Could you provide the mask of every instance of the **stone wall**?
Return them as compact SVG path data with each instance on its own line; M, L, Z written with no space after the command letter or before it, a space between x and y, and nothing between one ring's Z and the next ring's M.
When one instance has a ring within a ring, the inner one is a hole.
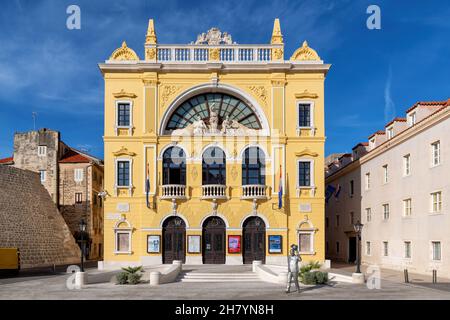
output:
M21 254L21 267L26 268L65 264L78 263L80 258L80 250L67 225L52 200L49 194L40 182L39 174L29 171L7 166L0 166L0 247L18 247Z
M14 166L21 169L30 170L34 172L38 172L41 170L46 170L46 180L42 183L49 193L56 204L58 200L58 165L59 151L59 132L46 129L41 129L38 131L32 131L21 133L16 133L14 136ZM45 156L38 156L38 146L47 146L47 151Z

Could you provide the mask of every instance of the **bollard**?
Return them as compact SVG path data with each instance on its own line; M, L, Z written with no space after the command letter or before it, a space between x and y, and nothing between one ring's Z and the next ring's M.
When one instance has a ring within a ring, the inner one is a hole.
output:
M257 267L256 269L256 267L262 265L262 261L258 260L254 260L252 264L252 272L256 272Z
M75 288L77 289L81 289L86 283L87 285L87 274L84 272L76 272L75 275Z
M437 282L437 270L432 270L432 280L433 284L436 284Z
M157 271L150 273L150 282L149 282L151 286L156 286L160 284L160 281L161 273Z
M408 270L406 269L404 269L404 279L405 283L409 283L409 277Z

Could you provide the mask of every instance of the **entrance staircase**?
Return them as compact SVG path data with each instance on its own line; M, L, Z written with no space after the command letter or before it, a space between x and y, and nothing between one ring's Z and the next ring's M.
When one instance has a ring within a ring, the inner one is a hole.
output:
M246 266L241 266L244 268L239 268L228 266L220 265L222 266L213 267L211 266L207 267L190 269L186 268L181 272L178 278L178 281L185 282L195 282L199 283L212 282L220 283L227 282L259 282L261 281L256 273L254 273Z

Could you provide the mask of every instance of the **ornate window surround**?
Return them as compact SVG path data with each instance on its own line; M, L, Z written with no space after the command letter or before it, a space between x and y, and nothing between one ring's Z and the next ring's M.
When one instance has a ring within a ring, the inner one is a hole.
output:
M297 243L300 250L300 235L303 234L309 234L311 238L310 239L310 250L308 251L301 251L298 253L305 255L314 255L316 254L315 249L315 234L318 230L316 227L315 229L313 225L309 220L305 219L299 223L297 230ZM309 227L305 228L302 226L306 224Z
M296 159L296 183L297 197L300 197L301 190L306 189L306 190L310 190L310 196L312 197L314 196L316 191L315 180L315 174L314 176L315 168L315 163L314 159L309 158L305 157L300 157ZM309 186L299 186L299 163L302 162L310 162L310 175L311 185Z
M131 224L130 224L128 220L123 217L115 224L114 228L114 232L115 242L114 240L115 245L114 250L114 254L132 254L132 233L133 229ZM119 251L118 248L118 235L119 233L128 234L129 240L129 250L127 251ZM123 223L124 223L128 226L126 227L121 227L119 226Z
M296 99L296 111L297 115L296 130L297 136L301 136L301 130L304 129L309 129L310 131L310 136L315 136L316 130L314 117L315 103L313 100ZM302 104L306 104L310 105L310 126L304 127L300 127L299 124L300 118L299 105Z
M132 158L124 157L119 157L114 159L115 164L115 168L114 177L115 177L114 184L114 194L117 198L119 188L120 189L127 189L130 197L132 195L133 183L132 179L133 175L133 160ZM119 186L117 182L118 178L117 174L118 164L119 161L122 161L129 162L129 185L127 186Z
M128 129L128 134L130 137L133 133L133 101L131 100L115 100L115 122L114 124L115 134L117 137L119 129ZM129 104L130 108L130 122L129 126L119 126L118 123L118 108L119 104Z

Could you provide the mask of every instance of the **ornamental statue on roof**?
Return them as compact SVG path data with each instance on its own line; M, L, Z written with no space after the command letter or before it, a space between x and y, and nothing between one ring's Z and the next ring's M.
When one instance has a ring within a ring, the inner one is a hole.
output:
M231 35L226 32L221 32L218 28L212 27L207 33L203 33L199 34L194 44L193 42L190 44L205 45L220 45L227 44L225 45L237 44L234 42L233 44Z

